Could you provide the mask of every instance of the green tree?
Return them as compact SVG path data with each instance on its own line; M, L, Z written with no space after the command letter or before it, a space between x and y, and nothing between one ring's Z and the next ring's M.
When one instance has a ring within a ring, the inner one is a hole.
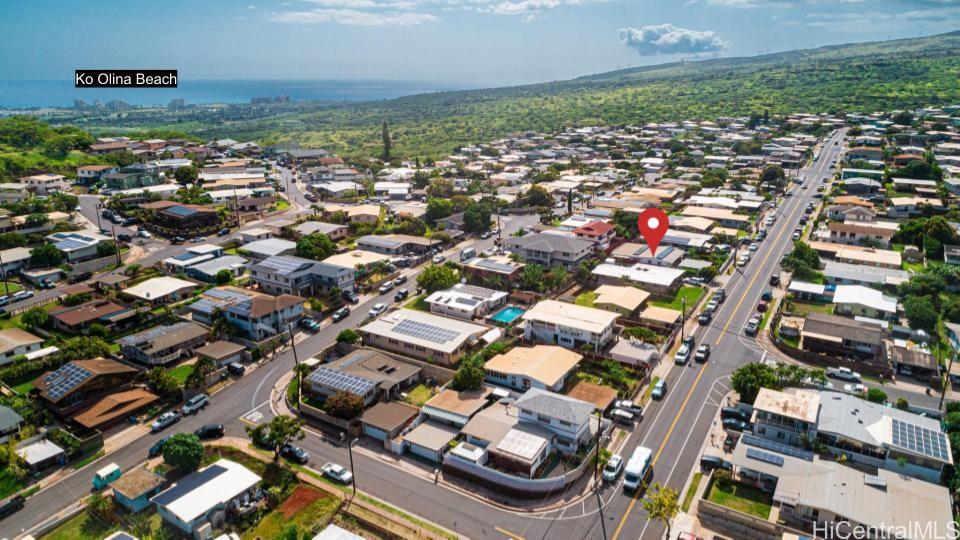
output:
M359 342L360 336L354 329L347 328L340 331L336 338L336 343L344 343L353 344Z
M30 262L32 266L47 267L53 267L61 264L64 258L63 253L52 244L43 244L32 249L30 256Z
M480 203L469 204L464 212L464 227L467 232L478 233L484 232L490 230L491 220L491 211L487 205Z
M102 339L98 337L81 336L67 340L60 345L59 357L63 361L83 360L109 356L110 351L110 345Z
M39 328L47 326L50 320L49 312L42 307L32 307L21 316L21 321L27 328Z
M649 519L662 521L666 528L666 534L665 538L671 538L671 522L680 511L679 498L679 491L662 485L658 482L653 484L652 489L648 491L647 495L641 502L643 507L647 513Z
M453 214L454 210L452 201L440 198L429 198L427 202L427 208L424 216L428 223L434 223L438 220L449 216Z
M314 233L302 237L296 244L295 252L297 256L317 260L322 260L332 255L336 249L336 245L328 236L318 233Z
M49 222L49 217L45 214L39 213L35 213L27 216L25 222L26 228L37 228L42 226Z
M449 288L459 282L460 278L459 273L455 269L445 265L430 265L421 272L417 277L417 285L430 293Z
M350 392L338 391L325 399L324 406L325 410L332 416L346 420L351 420L359 416L363 411L363 399L359 396Z
M740 396L741 402L752 404L756 398L760 388L766 388L777 389L781 388L779 379L773 367L763 363L753 362L744 365L734 371L731 378L731 386Z
M455 374L452 382L452 386L455 390L462 391L479 390L485 377L485 372L483 368L484 362L482 355L478 354L463 358Z
M880 389L876 388L870 388L867 392L866 396L866 400L875 403L885 403L887 399L887 394Z
M280 452L283 446L295 440L301 440L305 437L302 421L288 415L279 415L272 418L268 423L246 428L248 435L258 444L273 451L275 461L279 459Z
M522 198L523 202L526 206L545 207L552 207L554 203L554 199L553 198L546 189L538 185L532 185L527 191Z
M922 329L933 335L938 321L938 313L930 297L925 296L921 297L913 296L906 298L903 303L904 313L913 329Z
M454 187L452 182L443 178L434 178L431 182L427 189L428 196L435 198L448 199L453 196Z
M791 272L795 278L804 279L809 279L819 274L820 260L818 253L806 243L798 240L794 244L794 248L782 261L781 266L786 270Z
M198 179L198 171L196 167L192 165L177 168L173 175L175 179L180 185L192 184L196 183Z
M179 384L173 376L162 367L156 367L147 372L147 380L150 386L159 394L163 396L172 396L179 395L181 389Z
M544 282L544 273L543 268L540 264L532 263L524 266L524 267L521 271L519 282L522 289L539 292L543 290Z
M14 232L9 232L5 233L0 233L0 249L8 249L16 247L21 247L27 244L27 237L22 234Z
M188 386L201 389L202 391L206 391L207 385L206 380L207 376L216 370L216 366L213 360L207 357L202 356L198 356L189 375L186 380Z
M768 165L763 170L761 174L761 182L765 184L771 184L779 187L784 184L785 174L781 166L777 165Z
M162 451L164 463L184 473L192 472L198 469L202 459L203 453L203 447L198 437L192 433L176 433L169 438L163 446Z
M97 253L98 257L107 257L116 255L117 251L117 244L112 240L105 240L97 243Z
M898 398L895 404L895 407L900 410L908 410L909 406L908 402L905 398L901 397L899 398Z
M222 269L215 274L214 279L215 283L219 286L228 285L233 281L234 275L232 271L228 269Z

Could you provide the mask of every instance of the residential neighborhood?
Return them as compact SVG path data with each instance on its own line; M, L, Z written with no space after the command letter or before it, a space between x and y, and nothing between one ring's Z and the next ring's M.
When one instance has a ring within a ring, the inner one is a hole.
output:
M90 518L107 534L134 534L140 522L179 538L277 537L279 522L322 503L331 512L323 527L345 527L364 538L469 537L425 501L447 498L472 519L504 524L494 537L517 539L529 514L574 527L545 537L645 537L647 500L676 496L677 511L665 518L675 538L824 538L824 527L890 527L921 519L947 530L956 507L960 309L960 198L949 181L960 177L951 144L960 143L960 106L864 114L790 114L771 118L737 117L527 133L468 146L438 161L348 160L320 148L226 140L101 137L88 147L96 158L69 175L40 172L22 177L3 204L0 316L0 433L11 451L2 453L2 503L18 507L0 520L0 531L42 538ZM660 244L643 236L637 222L655 207L668 217ZM137 157L123 166L108 159L121 154Z

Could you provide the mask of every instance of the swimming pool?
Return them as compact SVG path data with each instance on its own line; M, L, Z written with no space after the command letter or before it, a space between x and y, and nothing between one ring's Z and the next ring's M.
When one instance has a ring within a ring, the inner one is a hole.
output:
M502 309L492 316L491 319L496 322L504 324L511 324L523 314L525 310L521 308L513 306L509 306Z

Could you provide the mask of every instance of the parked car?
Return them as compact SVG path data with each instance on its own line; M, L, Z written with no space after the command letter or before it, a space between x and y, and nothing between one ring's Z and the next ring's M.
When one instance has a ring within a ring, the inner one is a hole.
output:
M773 273L770 278L769 283L772 286L779 286L780 282L780 274L778 273Z
M149 231L141 229L141 230L137 231L137 236L143 238L152 238L152 234Z
M387 308L386 304L380 303L376 303L369 311L369 317L376 317L385 312Z
M757 251L759 247L759 244L756 242L754 242L749 245L749 250L752 251Z
M615 482L621 472L622 472L624 464L622 456L618 454L613 454L608 460L602 472L602 477L605 482Z
M217 235L221 237L226 236L230 234L230 229L228 228L224 228L220 230L219 230L217 234Z
M178 411L169 411L160 415L151 425L151 429L153 432L157 432L177 422L182 418Z
M350 312L349 307L344 306L333 313L331 318L333 322L338 322L344 319L349 316Z
M132 235L125 233L118 233L116 236L119 241L129 242L132 241Z
M761 296L761 300L766 301L771 301L773 296L773 294L771 290L767 290L763 292Z
M309 460L309 453L302 448L288 443L281 448L280 454L288 459L295 461L301 464L306 464Z
M195 236L195 237L191 239L191 243L201 243L205 241L205 238L201 236Z
M800 232L794 232L792 236L792 239L795 241L800 239Z
M744 332L749 336L755 336L758 332L761 321L759 317L755 316L749 319L744 328Z
M6 518L24 507L25 503L25 498L21 495L17 494L1 502L0 503L0 519Z
M401 275L394 280L394 285L397 286L407 283L408 279L408 277L404 275Z
M722 426L724 429L737 431L744 432L748 431L750 427L749 423L734 418L722 419Z
M749 421L750 415L744 410L737 407L726 407L721 407L721 420L732 419L736 419L745 422Z
M675 354L674 358L675 364L684 364L688 362L690 357L691 351L689 346L685 344L679 348Z
M233 362L227 365L227 370L231 375L239 377L245 375L245 366L237 362Z
M185 238L179 236L175 236L171 241L171 244L182 244L185 240Z
M181 412L184 416L197 413L202 409L209 405L209 397L205 394L201 393L190 398L184 405L181 410Z
M160 455L165 444L170 437L171 436L166 436L157 440L148 450L148 457L154 457Z
M642 405L637 404L630 400L618 400L614 402L614 407L628 411L637 414L642 414Z
M861 379L861 375L857 372L855 372L845 367L835 367L826 369L826 374L828 377L841 379L849 381L854 381L859 382Z
M707 325L711 322L712 318L712 314L709 310L704 310L698 317L698 323L701 325Z
M867 392L867 387L860 383L852 383L843 385L843 390L845 393L857 395L862 394Z
M655 400L660 400L664 398L667 391L667 387L665 379L660 379L654 386L653 390L651 392L651 398Z
M433 264L439 264L443 263L446 259L444 255L440 254L436 254L432 259Z
M199 439L212 439L221 437L226 433L223 424L208 424L200 427L194 433Z
M762 301L758 304L757 309L758 312L763 312L767 311L768 306L767 302L763 301Z
M353 291L344 291L342 295L344 299L353 304L359 303L360 299L359 295Z
M397 291L395 295L394 300L398 302L408 298L410 292L406 289L401 289Z
M730 469L731 465L720 456L706 454L701 457L700 464L701 469L705 472L711 471L717 469Z
M378 290L379 290L379 294L385 294L392 290L394 286L394 285L393 281L388 281L380 286Z
M320 324L314 319L310 317L305 317L300 320L299 325L303 328L311 332L317 332L320 328Z
M696 352L694 357L695 361L699 362L703 362L707 361L711 353L710 345L706 344L701 344L698 348Z
M491 237L492 233L489 231L484 231L480 236L481 239L488 239Z
M720 287L716 290L714 295L711 301L715 300L719 303L723 303L726 298L726 293L725 288Z
M330 478L343 484L350 484L353 480L353 474L340 465L335 463L329 462L324 464L322 468L323 473Z

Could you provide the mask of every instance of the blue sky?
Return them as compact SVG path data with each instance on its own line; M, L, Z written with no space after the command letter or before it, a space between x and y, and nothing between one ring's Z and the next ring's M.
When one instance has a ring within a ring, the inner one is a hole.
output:
M489 86L558 80L625 67L712 56L743 56L822 45L932 34L960 29L960 0L283 0L232 0L140 2L118 1L7 0L0 4L4 35L0 42L0 79L69 79L76 68L177 68L182 78L207 79L257 78L262 79L393 79L446 81Z

